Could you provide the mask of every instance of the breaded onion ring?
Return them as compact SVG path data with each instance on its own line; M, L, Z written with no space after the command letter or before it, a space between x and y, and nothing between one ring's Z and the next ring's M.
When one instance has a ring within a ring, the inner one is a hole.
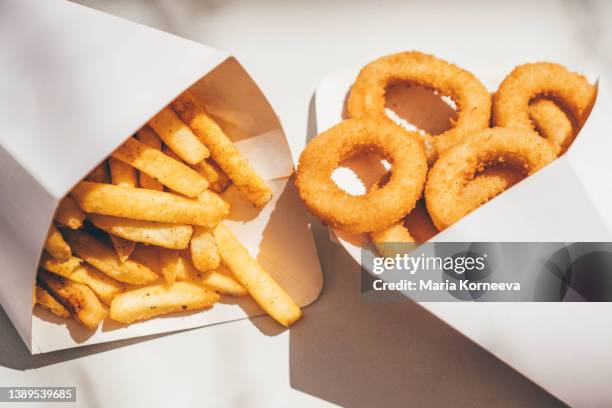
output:
M364 117L368 116L388 119L385 113L385 88L394 82L403 81L420 84L433 89L443 96L449 96L455 103L458 114L456 119L448 130L437 136L425 135L425 145L435 144L434 152L428 151L430 162L435 153L440 153L459 142L466 136L489 126L491 107L491 98L483 84L471 73L451 63L423 53L412 51L390 55L380 58L363 67L350 91L347 103L347 112L350 118Z
M596 87L590 84L584 76L570 71L558 64L543 62L520 65L514 69L503 81L493 98L493 122L495 126L535 130L534 124L530 118L529 103L535 98L544 96L555 100L571 115L578 129L583 125L589 113L596 95ZM543 134L544 137L553 138L554 136ZM541 128L543 123L539 122Z
M564 153L575 138L576 133L572 121L564 111L554 101L544 98L538 98L530 102L529 107L529 115L537 132L551 143L557 155Z
M296 179L296 185L300 196L312 213L331 226L349 232L367 232L384 229L397 221L410 212L421 194L427 173L427 163L424 148L416 133L406 131L390 121L381 121L371 118L348 119L315 137L302 152L299 162ZM361 152L370 150L378 151L392 166L392 174L388 182L381 188L372 190L361 196L350 195L338 187L332 180L332 173L343 161Z
M533 131L522 129L493 128L484 130L466 139L463 143L452 148L440 157L429 173L429 177L425 189L425 197L428 210L436 227L441 230L449 226L491 198L477 194L465 194L465 187L475 174L490 165L501 164L513 166L523 171L527 176L532 174L556 158L553 148Z

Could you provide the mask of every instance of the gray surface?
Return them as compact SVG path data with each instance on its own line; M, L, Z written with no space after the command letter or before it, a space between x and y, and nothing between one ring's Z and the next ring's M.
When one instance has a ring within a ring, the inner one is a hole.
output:
M306 310L305 318L289 331L281 330L266 317L141 340L131 340L31 357L3 312L0 318L0 385L77 385L78 403L66 406L289 406L323 406L327 401L344 406L558 406L560 402L413 303L364 303L359 294L359 268L341 248L328 241L326 230L318 225L315 231L326 282L321 298ZM611 62L612 6L603 2L471 2L469 8L458 2L391 3L322 1L134 1L84 1L88 5L235 53L271 100L286 128L295 158L314 129L308 123L312 93L321 78L331 71L365 63L374 56L393 51L414 48L441 54L463 66L473 60L505 67L504 56L508 48L523 54L523 61L559 57L593 60L607 70Z

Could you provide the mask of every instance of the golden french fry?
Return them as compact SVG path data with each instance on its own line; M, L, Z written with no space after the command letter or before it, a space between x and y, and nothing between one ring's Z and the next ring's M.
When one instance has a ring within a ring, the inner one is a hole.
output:
M132 259L146 266L157 274L161 274L159 259L159 249L160 248L148 245L137 244L135 249L132 255Z
M147 125L144 125L137 133L136 138L141 141L141 142L154 148L160 150L162 145L161 141L155 132ZM163 191L163 185L159 182L153 178L144 173L139 172L139 176L140 186L142 188L160 191Z
M208 181L197 172L181 162L176 160L159 150L149 146L131 137L112 154L113 158L120 160L125 164L129 165L154 178L171 189L189 197L195 197L208 187Z
M36 284L35 289L35 303L39 305L43 308L48 310L55 315L62 318L69 318L70 314L67 309L52 296L44 289Z
M203 286L209 289L222 294L233 296L243 296L247 294L246 289L232 277L231 272L224 265L220 265L217 269L204 272L199 271L193 264L188 250L183 250L181 254L178 265L176 277L176 281L189 281Z
M179 267L179 254L178 250L167 249L163 248L158 248L158 255L160 270L165 279L166 283L171 285L175 282L177 270Z
M89 214L88 218L97 227L109 233L126 239L131 241L154 245L170 249L184 249L189 245L189 241L192 235L193 228L189 225L173 224L139 220L96 214Z
M231 231L221 223L214 229L214 235L221 257L222 262L230 269L234 277L243 285L258 304L272 317L278 322L285 326L289 326L302 316L302 312L293 300L272 277L248 252Z
M59 260L67 260L71 255L71 250L70 246L66 243L61 234L52 222L47 237L44 244L44 248L50 255Z
M194 226L193 233L190 243L191 259L198 270L204 272L218 268L220 264L220 256L212 232L207 228L198 226Z
M140 288L119 294L113 299L110 309L110 317L119 322L128 323L170 313L186 311L198 310L210 307L219 300L219 295L196 284L185 282L177 282L173 285L161 284Z
M136 170L130 165L114 157L108 157L108 163L110 171L110 176L112 184L127 187L137 187L137 177Z
M107 310L102 305L92 290L86 285L68 280L56 275L41 270L38 275L41 286L47 290L81 323L88 329L96 329L99 324L103 321L107 314Z
M203 105L198 103L192 91L187 91L176 99L172 104L173 108L183 120L209 149L213 158L242 193L256 206L262 206L272 198L272 192L261 177L256 173L245 157L241 155L232 142L214 120L211 119Z
M144 220L182 224L192 224L212 227L219 223L229 212L229 205L214 193L206 190L196 200L182 197L169 193L143 189L137 189L83 181L73 189L73 196L81 208L86 212ZM216 198L210 195L215 194Z
M73 229L77 229L81 227L85 218L85 214L80 208L74 200L70 196L66 196L61 200L59 205L54 216L54 220L60 224Z
M210 156L210 153L207 148L170 107L166 107L148 122L150 126L159 136L181 159L190 164L196 164Z
M104 304L109 305L114 297L125 290L125 288L123 284L109 277L92 266L85 263L76 267L72 273L67 278L73 281L87 285L97 296Z
M123 263L127 261L134 250L136 245L136 243L132 241L125 239L125 238L109 234L109 238L111 242L120 261Z
M91 173L86 176L86 180L93 182L100 183L110 183L110 178L107 165L107 161L105 160L93 169Z
M44 252L43 253L40 260L40 268L45 270L67 278L79 267L82 261L80 258L75 257L71 256L66 260L59 260L51 256L48 253Z
M158 275L146 266L132 259L128 259L123 263L121 263L113 250L99 239L87 233L80 231L67 231L65 237L73 249L74 253L88 263L112 278L121 282L139 285L143 285L153 282L158 279Z
M210 189L218 193L224 192L231 183L231 180L229 178L214 161L210 159L207 159L197 164L192 166L199 174L206 178L209 182Z

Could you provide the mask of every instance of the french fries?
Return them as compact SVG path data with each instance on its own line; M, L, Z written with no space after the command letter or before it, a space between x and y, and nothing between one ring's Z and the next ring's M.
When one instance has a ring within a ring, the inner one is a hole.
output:
M190 242L191 258L197 269L204 272L218 268L220 264L220 256L212 233L209 229L195 225L192 237Z
M209 159L207 159L193 166L196 171L208 180L210 185L210 189L218 193L224 192L231 183L231 181L228 177L215 162Z
M76 186L72 192L75 199L81 208L87 212L135 219L170 223L199 225L212 227L219 223L229 212L229 205L223 201L220 197L212 198L213 193L206 190L199 196L198 200L181 197L171 193L142 189L136 189L98 183L83 181Z
M59 260L64 260L68 259L71 255L71 250L70 246L66 243L61 234L52 222L47 237L44 244L44 249L55 258Z
M222 261L231 271L235 278L240 282L259 305L272 317L281 324L287 327L296 321L302 316L302 312L293 300L248 252L229 229L220 223L214 230L214 234Z
M43 308L50 311L50 312L59 317L67 319L71 316L68 310L44 289L37 284L35 287L35 304L39 305Z
M151 283L158 279L158 275L154 272L144 265L134 260L130 259L123 263L120 262L114 251L97 238L87 233L79 231L65 231L65 237L72 247L75 254L88 263L117 281L138 285L143 285Z
M119 322L128 323L170 313L176 312L198 310L210 307L219 300L219 295L196 284L188 282L177 282L172 285L160 284L133 290L117 295L112 301L110 309L110 317Z
M183 249L187 247L191 238L193 229L191 225L171 224L151 221L147 221L96 214L90 214L88 217L94 225L110 234L121 237L127 240L158 246L170 249Z
M81 283L86 285L95 293L102 303L109 306L113 298L118 294L124 291L124 284L115 280L88 264L84 263L75 268L73 271L67 278L75 282Z
M257 207L261 207L271 199L273 193L261 177L256 173L244 156L240 154L231 141L215 121L211 119L204 107L198 103L192 91L187 91L177 98L171 105L183 120L209 149L215 161L233 182L240 191Z
M110 180L110 178L106 160L105 160L93 169L86 178L86 180L99 183L108 183Z
M158 254L159 264L160 270L166 282L171 285L175 282L177 271L179 267L179 254L178 250L174 250L162 248L158 249Z
M208 181L197 172L181 162L176 160L159 150L141 142L131 137L112 154L113 158L137 169L155 179L171 189L189 197L195 197L208 187Z
M69 228L73 229L77 229L81 227L85 218L85 214L80 208L74 200L68 195L61 200L59 205L54 216L54 220L60 224Z
M59 260L51 256L47 252L43 252L40 261L39 266L43 269L50 272L54 273L63 277L69 277L80 264L81 264L82 260L76 257L70 257L66 260Z
M45 289L73 315L77 319L87 328L93 330L103 321L107 314L107 310L103 307L98 298L90 288L83 284L72 281L44 271L39 271L38 277L40 285Z
M112 184L127 187L136 187L138 183L137 182L137 176L136 171L133 167L126 163L114 157L109 157L108 162L109 167L110 171L110 176Z
M168 145L181 159L190 164L195 164L200 162L211 155L207 148L192 131L177 115L170 107L166 107L153 118L149 122L150 127L156 132L166 145Z
M215 270L204 272L199 271L193 264L188 251L181 251L181 255L179 260L176 277L176 281L189 281L203 286L221 294L239 297L247 294L246 289L232 276L230 271L222 264Z
M137 133L136 138L143 143L156 149L161 150L162 145L161 141L155 132L147 125L144 125ZM153 178L144 173L139 172L139 176L140 186L142 188L160 191L163 191L163 185L159 182Z

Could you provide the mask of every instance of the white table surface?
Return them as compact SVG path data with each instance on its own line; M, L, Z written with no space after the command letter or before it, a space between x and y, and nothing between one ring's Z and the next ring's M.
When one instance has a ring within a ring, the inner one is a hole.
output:
M448 404L478 406L559 406L560 402L468 340L410 302L364 303L359 296L359 268L341 248L328 241L325 229L316 224L315 233L326 281L321 299L307 309L305 318L290 330L282 330L265 317L172 334L52 353L31 357L4 313L0 309L0 385L76 385L78 402L67 406L102 407L234 406L238 407L323 406L334 404L346 406L440 406ZM505 67L507 49L522 53L524 62L543 59L586 60L603 71L612 72L612 2L469 2L428 2L256 1L150 1L88 0L81 3L234 53L266 93L284 125L296 160L313 128L311 98L320 79L329 72L364 63L378 55L405 49L418 49L439 55L468 68L471 60Z

